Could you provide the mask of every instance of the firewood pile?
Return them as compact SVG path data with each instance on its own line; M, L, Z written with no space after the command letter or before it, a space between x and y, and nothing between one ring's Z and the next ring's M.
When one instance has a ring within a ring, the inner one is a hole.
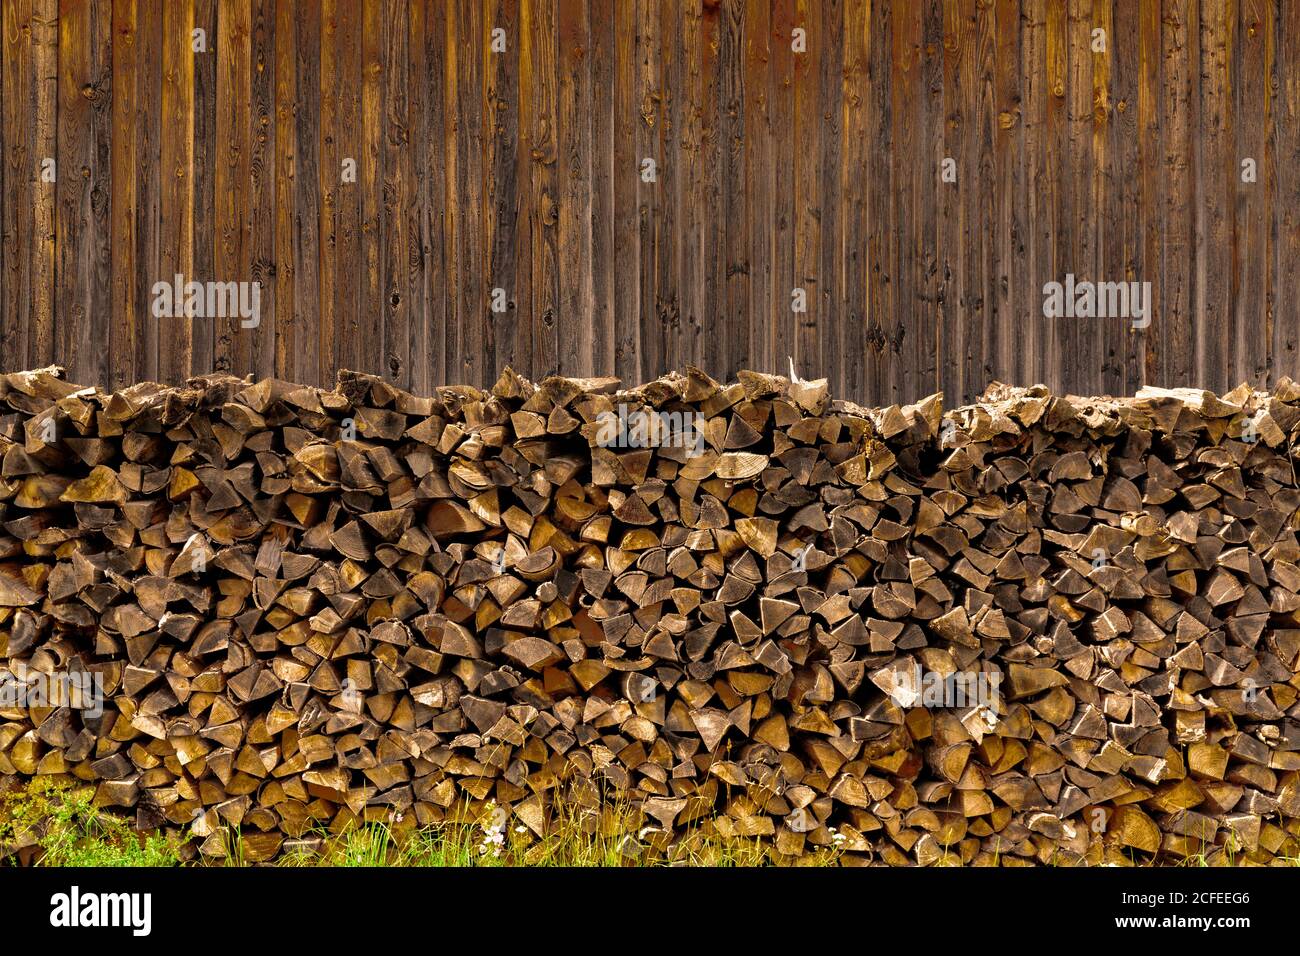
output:
M97 804L134 813L138 827L183 830L196 853L219 854L232 827L248 860L268 860L311 833L377 819L405 829L505 808L513 829L540 836L565 788L608 787L640 808L639 844L662 850L690 829L768 840L778 861L835 848L844 863L1000 865L1220 861L1263 863L1300 853L1300 613L1299 496L1293 461L1300 387L1284 379L1272 393L1145 389L1132 399L1081 399L995 384L979 403L944 413L939 395L910 406L869 410L828 396L825 384L746 372L724 385L693 369L624 391L614 379L526 381L507 370L491 391L451 386L420 398L370 376L342 372L335 390L209 376L176 388L144 383L110 394L64 382L58 368L0 375L0 778L61 775L95 784Z

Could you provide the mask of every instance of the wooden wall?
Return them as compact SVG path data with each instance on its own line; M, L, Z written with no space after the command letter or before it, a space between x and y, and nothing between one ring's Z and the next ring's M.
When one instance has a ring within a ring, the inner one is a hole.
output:
M913 400L940 388L952 399L977 395L992 378L1088 393L1128 393L1145 383L1215 387L1300 375L1300 2L1284 0L411 0L0 0L0 251L0 367L65 364L73 380L109 385L223 369L328 384L340 366L374 372L421 391L446 382L490 383L504 364L528 374L616 374L632 382L692 362L721 377L744 367L829 377L838 393L872 403ZM1145 330L1122 319L1044 319L1043 284L1069 274L1092 280L1152 282L1155 314ZM261 325L246 331L233 319L154 318L152 285L179 272L190 279L261 282ZM792 289L806 290L807 312L792 311ZM42 181L44 158L56 160L54 183ZM356 160L356 182L343 182L344 160ZM1255 182L1242 182L1244 159L1255 160ZM494 288L504 289L505 312L492 311Z

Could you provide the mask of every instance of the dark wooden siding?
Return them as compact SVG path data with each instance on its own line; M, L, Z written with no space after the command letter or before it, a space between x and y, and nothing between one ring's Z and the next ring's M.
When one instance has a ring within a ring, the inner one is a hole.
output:
M0 0L0 366L7 370L61 363L76 381L106 385L224 370L328 384L343 366L375 373L420 391L448 382L490 383L507 363L526 374L616 374L633 382L691 362L720 377L744 367L829 377L836 392L871 403L909 401L940 389L953 401L977 395L993 378L1083 393L1130 393L1143 384L1226 387L1300 375L1300 4L1281 0L898 0L438 0ZM1145 330L1122 319L1044 319L1043 284L1069 274L1091 280L1152 282L1155 314ZM261 326L243 331L233 319L154 318L151 287L177 273L197 281L259 281ZM41 180L44 159L57 161L57 183ZM794 289L803 289L807 312L792 311ZM957 183L942 181L944 160L954 161ZM193 52L194 29L204 30L206 52ZM1243 161L1254 160L1255 182L1242 182Z

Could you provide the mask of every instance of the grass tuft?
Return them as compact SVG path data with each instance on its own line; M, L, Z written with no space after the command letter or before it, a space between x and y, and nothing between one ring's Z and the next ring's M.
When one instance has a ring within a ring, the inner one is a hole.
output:
M135 830L128 819L96 807L93 802L95 788L47 776L35 777L26 787L9 791L0 796L0 858L8 862L32 862L55 867L161 867L177 865L180 861L178 842L159 833L142 834Z

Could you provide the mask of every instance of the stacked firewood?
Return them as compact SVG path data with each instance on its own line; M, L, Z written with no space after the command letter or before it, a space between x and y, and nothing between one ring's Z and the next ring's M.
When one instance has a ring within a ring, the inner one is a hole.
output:
M98 804L134 813L138 827L183 830L198 853L220 854L235 831L247 860L267 860L310 833L381 819L401 830L500 811L535 838L576 785L620 794L642 815L636 841L663 851L688 831L767 839L778 861L833 849L845 863L1008 865L1206 860L1263 863L1300 853L1300 571L1294 443L1300 427L1300 388L1285 379L1272 393L1145 389L1132 399L1082 399L995 385L979 403L944 414L939 395L910 406L869 409L829 397L825 385L748 372L724 385L693 368L626 391L614 379L525 381L507 369L490 392L458 386L419 398L371 376L343 372L334 390L208 376L175 388L143 383L112 394L70 384L48 369L0 376L0 689L0 778L58 775L94 784Z

